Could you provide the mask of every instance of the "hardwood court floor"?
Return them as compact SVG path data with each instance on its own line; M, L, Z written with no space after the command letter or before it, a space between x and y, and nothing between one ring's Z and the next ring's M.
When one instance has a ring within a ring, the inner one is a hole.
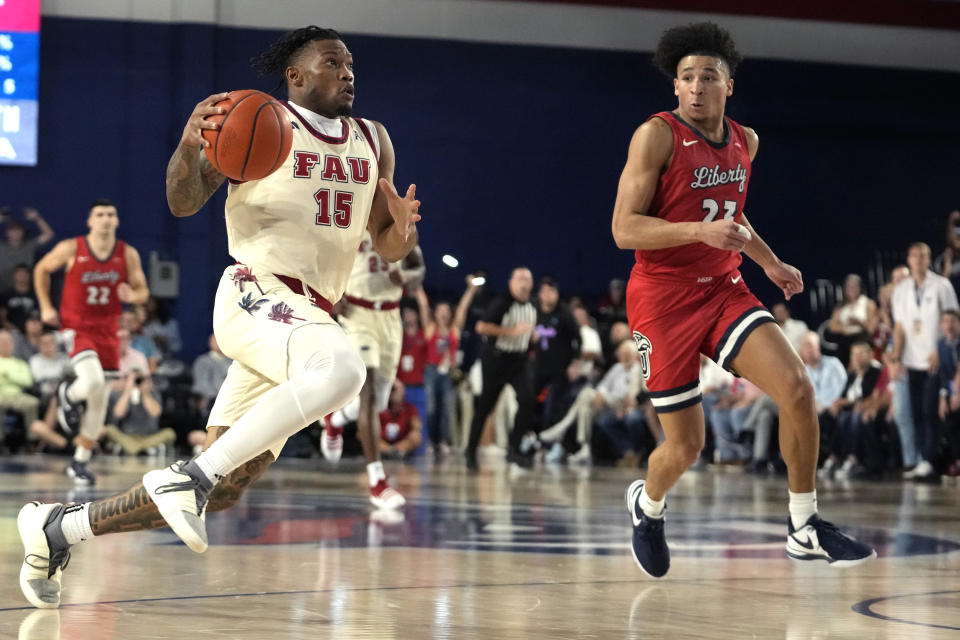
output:
M854 483L819 487L821 513L876 545L881 558L863 567L839 571L820 563L794 563L784 556L786 488L782 478L758 479L724 471L689 472L670 495L667 533L674 557L666 579L650 580L635 566L628 549L630 529L622 492L634 475L618 469L540 469L517 477L501 466L470 477L459 463L402 467L388 463L395 483L410 499L403 513L374 512L366 501L363 470L356 463L334 470L319 461L278 462L235 509L207 518L211 547L203 556L191 553L168 530L107 536L77 545L64 576L63 606L57 611L32 610L21 595L17 579L22 553L14 519L25 500L83 500L62 473L65 460L38 456L0 459L0 638L43 640L314 638L497 638L785 638L789 639L960 638L960 486ZM101 475L93 497L101 497L128 486L153 464L100 456L92 467Z

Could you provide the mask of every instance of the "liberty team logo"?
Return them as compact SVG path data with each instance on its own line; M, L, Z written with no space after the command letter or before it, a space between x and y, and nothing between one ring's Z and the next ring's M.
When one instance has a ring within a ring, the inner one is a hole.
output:
M633 331L633 336L637 346L639 363L640 363L641 371L644 380L648 380L650 375L650 353L652 353L652 346L649 339L637 331Z

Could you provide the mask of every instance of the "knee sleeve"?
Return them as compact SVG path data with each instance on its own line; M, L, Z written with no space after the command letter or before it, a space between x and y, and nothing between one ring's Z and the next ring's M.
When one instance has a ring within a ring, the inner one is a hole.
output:
M393 379L386 379L378 374L375 380L375 385L374 389L375 397L375 411L379 413L387 409L390 395L393 385Z
M89 390L86 400L87 405L82 417L80 427L80 435L93 440L98 440L102 434L107 411L110 388L105 382Z
M70 400L75 401L87 400L93 391L98 391L106 386L105 376L100 362L94 351L84 351L73 358L72 363L77 378L70 386L67 393Z
M288 347L288 373L294 397L305 420L311 422L318 419L335 408L344 406L359 394L366 377L366 366L337 325L307 325L292 332Z

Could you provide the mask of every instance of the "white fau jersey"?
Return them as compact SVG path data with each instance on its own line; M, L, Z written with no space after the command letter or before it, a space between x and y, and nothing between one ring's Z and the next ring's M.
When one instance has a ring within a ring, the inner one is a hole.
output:
M398 302L402 296L403 286L396 284L390 280L390 272L400 272L400 261L390 263L385 260L375 251L370 233L366 232L361 241L355 257L346 290L348 296L372 302Z
M353 267L357 249L365 233L378 182L378 154L376 133L371 122L355 118L342 118L339 136L326 135L312 126L296 106L289 105L294 136L290 155L276 171L263 179L239 183L231 181L225 207L229 252L234 259L257 270L295 278L310 286L331 303L336 303L343 294Z

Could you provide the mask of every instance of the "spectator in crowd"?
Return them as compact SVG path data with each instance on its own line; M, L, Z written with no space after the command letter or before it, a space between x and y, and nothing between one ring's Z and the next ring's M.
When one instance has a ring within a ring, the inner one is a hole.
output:
M729 394L722 397L712 407L709 420L715 439L714 464L745 464L751 460L751 446L742 440L748 431L747 420L753 406L764 394L760 389L745 379L736 378L731 385Z
M386 457L404 458L415 452L422 442L422 427L419 414L415 406L405 400L405 390L402 382L395 380L390 395L387 409L379 413L379 418L381 429L381 435L379 445L381 456Z
M943 335L938 344L939 366L939 403L938 414L943 426L943 434L947 440L949 463L946 473L952 477L960 476L960 392L960 379L958 379L958 361L960 361L960 313L949 309L941 315L941 331Z
M719 366L711 359L705 355L701 354L700 363L700 381L702 398L701 402L705 419L707 432L712 433L713 428L710 419L713 407L730 394L734 376L728 371Z
M6 413L11 410L23 415L25 432L38 418L39 401L37 397L29 393L33 385L33 381L28 364L13 355L14 343L12 334L6 330L0 330L0 443L4 437L4 429Z
M600 333L607 340L603 347L604 362L607 363L605 368L609 368L610 363L615 363L617 359L615 351L619 344L625 340L632 340L633 336L628 323L619 321L609 327L607 334Z
M43 324L38 315L33 315L26 319L23 332L17 331L13 331L15 346L15 356L25 361L29 361L32 356L39 352L39 345L41 336L43 332Z
M408 306L402 306L401 313L403 328L402 349L396 378L404 384L406 390L405 395L405 400L413 404L421 415L427 415L426 404L426 392L424 386L424 372L427 356L427 344L420 323L419 313L415 308Z
M862 280L858 274L848 274L844 281L842 303L834 309L829 322L830 340L837 343L839 347L838 356L844 363L848 362L850 347L854 342L871 339L876 329L877 323L877 305L863 293Z
M39 304L33 289L30 267L22 263L16 266L13 271L11 288L0 294L0 313L3 327L12 330L24 331L25 324L28 317L39 313Z
M197 357L192 366L192 374L193 382L191 391L196 397L197 408L201 417L201 421L205 424L214 401L225 379L232 360L223 354L219 347L215 335L211 333L208 339L209 351Z
M650 409L639 405L637 396L635 392L640 372L635 343L631 340L623 340L616 349L617 361L608 371L597 386L594 398L594 408L597 414L595 423L598 430L612 446L618 456L617 465L622 467L635 468L640 465L639 443L647 429L648 415L653 416L652 405L647 401L644 405L650 405Z
M841 396L847 380L847 373L841 361L836 357L822 354L820 347L820 337L815 331L809 331L801 342L799 354L805 366L814 388L814 399L820 423L821 450L825 449L822 443L829 442L835 426L834 418L828 411L829 407Z
M71 362L67 355L59 351L55 334L51 331L44 331L39 339L39 352L29 359L29 368L34 381L34 389L40 396L38 419L29 425L30 435L51 446L53 450L69 453L68 447L69 443L68 434L62 431L56 419L56 387L66 375Z
M117 333L118 339L119 369L119 377L110 383L112 391L122 392L124 388L124 382L128 373L137 371L143 374L149 374L149 364L145 356L140 352L131 347L131 339L129 331L124 328L120 328Z
M599 303L596 310L596 316L602 333L610 328L614 323L621 322L627 322L626 303L626 284L624 280L619 278L615 278L610 281L608 289L608 293Z
M477 285L473 283L474 278L471 274L467 279L467 286L457 306L455 315L448 302L438 302L432 313L426 293L422 287L418 288L416 294L424 325L423 336L426 346L426 361L423 373L426 396L427 431L432 452L438 458L447 456L450 451L450 424L453 396L451 373L455 367L461 332L465 322L467 311L477 290Z
M24 218L37 226L40 232L36 238L26 238L23 224L12 218L9 209L0 209L0 221L5 227L5 241L0 241L0 291L10 288L13 284L13 272L16 266L22 264L27 266L29 271L35 263L37 248L49 242L55 235L54 231L40 215L39 211L32 207L24 207L23 212Z
M865 422L864 413L879 378L881 370L880 362L874 361L871 344L866 341L858 341L851 346L851 369L841 396L832 402L827 410L835 421L835 428L826 451L827 457L818 474L821 478L829 478L835 473L836 478L842 480L849 479L854 473L859 471L859 445Z
M136 307L135 311L142 323L142 334L152 340L161 354L161 360L168 360L175 359L178 355L182 346L179 324L176 319L170 315L167 304L163 301L151 296L144 305Z
M142 313L138 313L135 307L122 312L120 320L120 326L129 332L131 348L143 354L147 360L149 367L149 372L151 375L156 372L158 366L162 355L153 340L144 335L142 330L143 326L141 321Z
M880 361L884 361L884 354L892 347L893 339L892 294L894 287L909 276L909 269L904 265L899 265L891 271L890 281L881 287L878 292L878 299L877 326L872 337L874 353L874 358Z
M950 280L955 290L960 286L960 210L954 210L947 216L945 250L934 262L934 271Z
M159 420L162 410L159 393L154 389L151 377L147 374L139 371L130 371L124 375L122 391L111 393L111 408L110 416L116 424L107 424L105 434L108 439L117 444L128 454L135 455L144 450L150 455L165 455L166 447L173 444L176 438L176 432L172 428L159 429Z
M584 378L589 382L593 381L597 373L598 365L602 360L602 345L599 333L593 326L593 321L586 309L581 303L575 306L571 305L573 316L579 328L580 350L577 366L576 378Z
M468 469L478 470L477 451L485 422L493 410L504 387L509 383L514 389L518 406L508 448L508 461L524 467L532 467L532 457L521 453L519 448L521 440L531 425L535 399L529 369L529 356L530 342L537 311L530 301L533 279L531 272L525 266L513 269L509 282L509 293L499 297L489 306L482 320L477 322L476 332L488 338L482 359L482 390L476 404L465 455Z
M571 382L568 370L579 352L579 328L568 308L560 299L557 282L551 277L546 276L541 279L538 295L537 321L534 331L534 344L536 355L534 370L534 391L544 401L540 424L541 429L552 424L561 417L568 407Z
M894 327L894 344L889 358L891 378L907 386L912 426L902 411L897 413L907 477L930 478L937 473L932 463L936 460L938 445L935 420L938 406L939 362L937 346L940 335L940 319L943 312L958 309L957 296L949 280L930 271L930 247L924 243L913 243L908 250L908 262L910 277L901 282L894 290L892 300Z
M809 330L807 324L801 320L793 319L788 306L783 302L778 302L773 306L772 311L774 317L777 323L792 346L799 352L799 346L804 336Z

